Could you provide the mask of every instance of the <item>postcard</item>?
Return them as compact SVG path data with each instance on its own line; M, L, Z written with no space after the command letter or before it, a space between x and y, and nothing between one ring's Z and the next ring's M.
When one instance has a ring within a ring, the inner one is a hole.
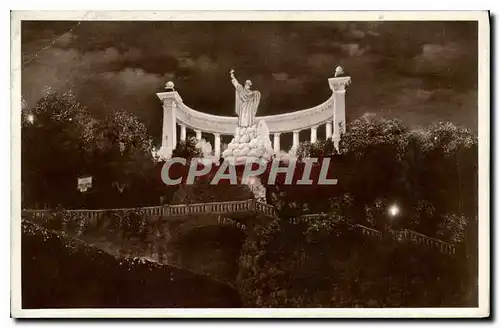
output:
M91 317L198 318L432 318L437 317L484 318L490 316L490 220L489 216L490 128L490 37L488 12L337 12L69 11L13 11L11 66L12 104L12 275L11 314L17 318Z

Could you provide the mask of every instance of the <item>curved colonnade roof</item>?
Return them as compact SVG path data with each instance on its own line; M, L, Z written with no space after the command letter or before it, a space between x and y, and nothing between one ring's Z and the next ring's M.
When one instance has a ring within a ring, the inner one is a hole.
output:
M264 116L257 116L255 119L256 124L263 119L266 123L270 133L283 133L304 130L333 120L334 108L334 99L333 94L330 98L321 104L311 108L283 114ZM230 135L234 134L237 123L237 117L221 116L209 114L194 110L183 103L180 97L176 97L177 108L176 113L176 119L179 124L183 124L192 129L210 133L218 133L224 135Z

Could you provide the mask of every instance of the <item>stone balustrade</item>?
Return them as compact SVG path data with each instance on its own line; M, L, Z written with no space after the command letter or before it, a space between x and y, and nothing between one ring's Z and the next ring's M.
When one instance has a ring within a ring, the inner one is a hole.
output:
M91 220L96 220L103 216L105 212L128 212L136 210L147 216L167 217L174 216L187 216L197 214L224 214L248 212L255 212L263 214L270 217L277 217L277 213L275 207L266 203L261 202L255 199L248 200L190 204L159 206L136 208L108 209L94 210L64 210L60 212L65 213L79 214L84 217ZM455 254L456 250L455 245L406 229L397 231L392 231L391 235L394 240L401 241L405 241L435 249L448 254ZM36 220L46 218L55 213L49 210L34 210L26 209L22 211L22 216L28 218ZM317 214L309 214L290 218L289 222L293 224L308 223L323 218L328 214L322 213ZM363 235L374 237L381 240L384 232L358 224L354 226L359 229Z
M407 229L404 229L400 232L404 239L405 240L412 242L416 244L422 244L432 248L438 249L442 252L451 254L455 254L456 250L455 245L451 244L435 238L429 237L423 234Z
M383 234L381 231L371 228L364 226L365 225L356 224L356 227L360 229L363 235L364 235L377 238L377 239L381 240L383 236Z
M270 205L266 203L260 202L255 202L255 210L258 212L268 216L277 216L276 210L275 210L274 206Z
M99 218L104 212L124 212L138 210L143 214L149 216L184 216L188 215L209 213L218 214L233 213L255 211L271 216L275 215L275 210L273 206L260 202L254 199L248 199L250 200L220 202L173 205L133 208L110 209L88 210L62 210L61 213L69 213L78 214L88 218ZM21 211L23 216L31 218L40 218L51 215L55 212L49 210L34 210L26 209Z
M443 241L435 238L430 237L408 229L404 229L397 231L391 231L391 236L394 240L402 242L410 242L438 250L441 252L449 254L455 254L456 250L455 245ZM290 224L309 223L319 219L324 218L326 214L320 213L322 214L313 214L303 215L299 217L293 217L289 219ZM379 240L382 240L384 233L378 230L358 224L354 226L359 229L363 235L375 238Z

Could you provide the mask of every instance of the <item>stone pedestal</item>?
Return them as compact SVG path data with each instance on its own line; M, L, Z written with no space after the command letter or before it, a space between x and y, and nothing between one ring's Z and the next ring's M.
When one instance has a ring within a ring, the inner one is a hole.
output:
M225 160L233 162L237 165L244 164L249 160L260 160L269 161L274 153L269 136L260 134L256 123L252 127L237 127L235 131L235 136L232 141L228 144L228 148L224 151L222 155Z

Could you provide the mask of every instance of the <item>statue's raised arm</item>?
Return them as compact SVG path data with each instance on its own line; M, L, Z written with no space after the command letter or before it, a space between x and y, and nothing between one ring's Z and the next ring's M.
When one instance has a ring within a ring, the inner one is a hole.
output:
M231 69L230 73L231 81L235 88L237 88L238 85L240 85L236 78L235 79L234 73L234 69Z

